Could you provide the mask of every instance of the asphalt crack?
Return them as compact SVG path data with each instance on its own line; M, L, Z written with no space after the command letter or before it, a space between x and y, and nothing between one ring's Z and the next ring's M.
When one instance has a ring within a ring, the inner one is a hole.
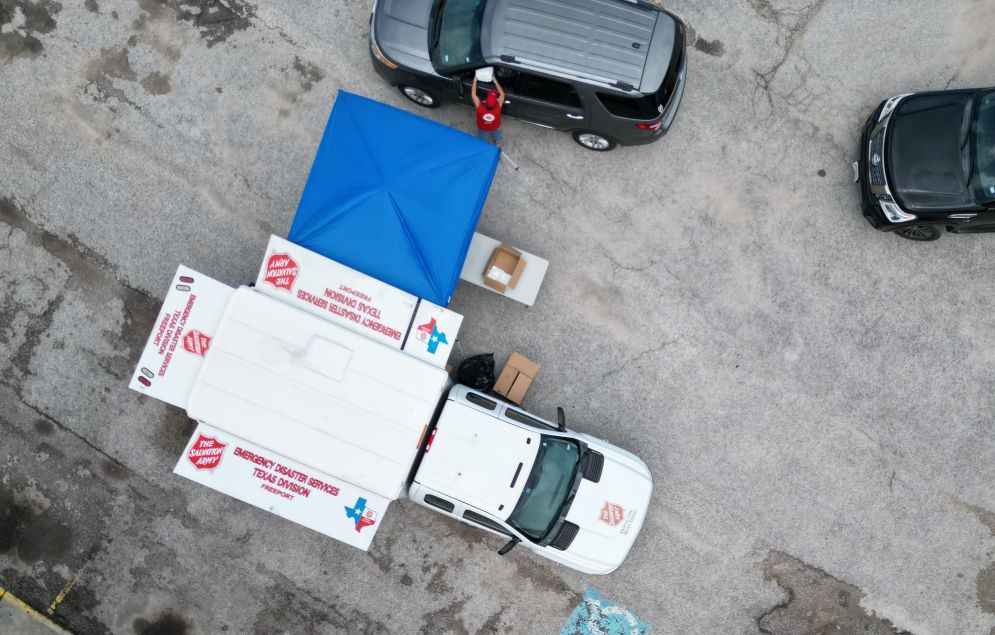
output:
M671 340L668 340L642 351L618 367L608 371L601 376L601 382L604 382L606 379L622 372L632 365L638 362L645 357L659 352L670 346L680 341L681 337L678 337Z
M771 112L764 119L768 119L773 111L773 98L771 94L772 86L785 63L792 57L813 20L820 12L825 4L826 0L817 0L811 4L801 9L775 9L769 0L749 0L754 11L764 19L771 22L784 31L784 48L780 59L768 70L764 72L753 70L756 86L756 92L763 95Z

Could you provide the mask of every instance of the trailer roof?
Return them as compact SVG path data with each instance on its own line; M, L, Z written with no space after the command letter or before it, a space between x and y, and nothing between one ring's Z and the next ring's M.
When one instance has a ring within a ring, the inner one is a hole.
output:
M242 287L233 293L186 405L189 416L392 500L401 495L422 438L449 380L445 371L248 288Z

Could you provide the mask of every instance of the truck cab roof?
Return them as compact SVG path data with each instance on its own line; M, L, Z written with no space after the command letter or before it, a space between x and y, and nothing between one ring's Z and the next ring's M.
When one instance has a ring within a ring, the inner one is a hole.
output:
M496 416L497 412L488 412L485 407L459 400L453 401L451 392L450 400L440 417L415 479L419 484L452 497L498 518L507 518L520 498L536 457L541 437L540 433ZM459 386L452 392L459 393Z

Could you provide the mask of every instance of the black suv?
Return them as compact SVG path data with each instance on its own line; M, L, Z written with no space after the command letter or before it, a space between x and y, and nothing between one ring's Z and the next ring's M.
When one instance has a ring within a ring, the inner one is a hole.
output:
M855 182L859 181L863 214L874 227L912 240L929 241L939 239L943 229L956 233L995 232L995 89L972 89L912 94L893 97L880 104L863 127L858 161L853 164Z
M471 84L476 68L492 66L507 94L502 114L536 125L571 132L578 143L591 150L606 151L621 145L646 144L661 138L671 126L683 94L687 63L685 25L675 16L644 0L375 0L368 44L376 71L418 106L437 107L444 101L472 105ZM488 90L491 84L480 84L479 89Z

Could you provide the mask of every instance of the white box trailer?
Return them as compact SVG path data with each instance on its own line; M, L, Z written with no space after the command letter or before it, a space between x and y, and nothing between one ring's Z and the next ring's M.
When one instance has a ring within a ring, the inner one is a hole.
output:
M183 408L200 423L174 472L366 550L389 503L404 494L408 477L427 429L450 381L445 370L249 287L233 289L188 268L179 267L130 384L133 389Z

